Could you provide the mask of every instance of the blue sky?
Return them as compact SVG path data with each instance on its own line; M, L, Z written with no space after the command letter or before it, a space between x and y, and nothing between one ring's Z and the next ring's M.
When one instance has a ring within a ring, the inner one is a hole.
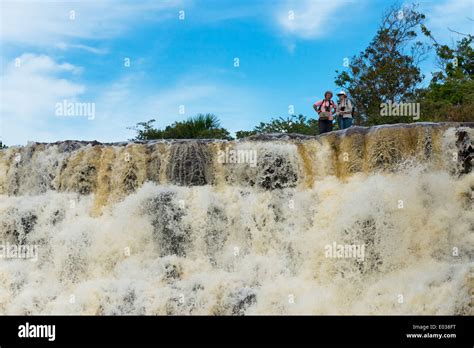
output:
M293 104L295 112L314 117L312 105L328 89L335 90L335 70L344 70L343 61L365 48L375 34L382 13L391 5L391 1L373 0L336 0L330 1L308 0L253 1L243 0L81 1L19 1L1 0L1 50L0 54L1 80L1 134L3 142L9 145L24 144L28 141L55 141L69 139L108 141L121 141L133 137L134 133L126 128L139 122L154 118L159 128L199 113L213 113L219 116L223 126L233 132L244 129L249 130L260 121L267 121L273 117L288 115L289 106ZM472 33L472 23L465 17L474 17L472 0L420 1L420 8L427 16L427 25L440 41L448 43L458 38L446 28ZM75 103L94 103L95 117L65 117L55 114L55 106L65 100ZM432 59L423 64L428 79L432 70ZM234 58L239 58L239 67L234 66ZM130 58L130 67L123 64ZM295 17L290 20L290 10Z

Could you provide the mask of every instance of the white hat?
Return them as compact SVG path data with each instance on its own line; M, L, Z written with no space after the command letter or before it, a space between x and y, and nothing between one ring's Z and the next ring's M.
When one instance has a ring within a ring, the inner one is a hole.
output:
M341 91L337 93L338 97L339 95L343 95L347 96L345 92L343 91Z

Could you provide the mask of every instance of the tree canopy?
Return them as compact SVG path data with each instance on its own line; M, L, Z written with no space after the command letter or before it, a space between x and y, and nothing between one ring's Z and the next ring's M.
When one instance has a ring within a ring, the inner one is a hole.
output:
M356 123L369 125L384 123L408 122L410 118L402 116L388 118L381 115L380 108L381 103L386 103L390 101L396 103L413 101L417 88L424 77L418 64L426 57L430 46L417 39L419 35L423 33L425 15L419 12L416 5L409 5L404 7L392 6L384 15L376 34L366 49L357 55L352 57L347 70L341 72L337 71L336 85L348 91L360 112Z

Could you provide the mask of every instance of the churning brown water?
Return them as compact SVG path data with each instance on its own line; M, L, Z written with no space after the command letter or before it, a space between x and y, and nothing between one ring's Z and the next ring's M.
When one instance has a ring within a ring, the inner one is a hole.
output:
M474 223L473 208L474 175L471 171L474 124L416 124L365 128L358 127L317 137L258 135L241 141L162 141L108 144L68 141L51 144L33 143L0 151L0 250L0 313L13 314L402 314L471 314L473 238ZM36 248L36 256L30 259L8 254L7 248ZM338 253L341 247L358 246L358 254Z

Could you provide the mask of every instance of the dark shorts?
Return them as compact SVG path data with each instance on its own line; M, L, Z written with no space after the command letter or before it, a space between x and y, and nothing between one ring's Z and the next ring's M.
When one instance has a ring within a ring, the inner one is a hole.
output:
M333 123L332 120L318 120L319 132L319 134L321 134L332 131L333 127Z

